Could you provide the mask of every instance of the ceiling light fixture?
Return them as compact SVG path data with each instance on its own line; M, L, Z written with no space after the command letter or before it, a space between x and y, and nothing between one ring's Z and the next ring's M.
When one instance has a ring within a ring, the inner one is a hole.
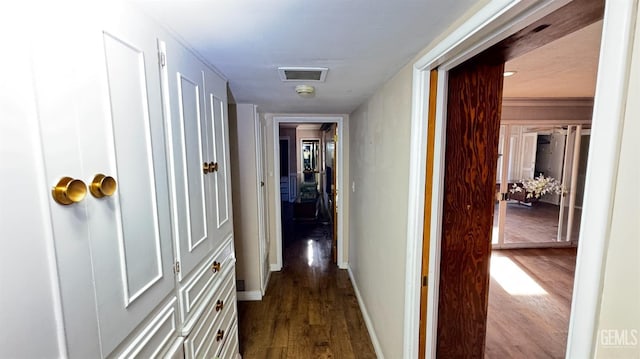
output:
M514 75L518 72L516 71L505 71L503 75L505 77L509 77Z
M296 92L299 96L307 98L313 96L315 92L315 88L313 86L305 85L298 85L294 88Z

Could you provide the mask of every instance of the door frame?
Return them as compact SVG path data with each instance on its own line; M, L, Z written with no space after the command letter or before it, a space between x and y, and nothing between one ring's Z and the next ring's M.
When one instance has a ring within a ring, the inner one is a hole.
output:
M337 123L338 139L336 144L338 153L337 160L337 183L336 194L343 194L342 196L336 195L336 201L335 205L338 210L338 228L337 233L338 237L337 242L338 267L342 269L347 269L347 262L344 257L344 225L345 209L343 205L344 201L344 156L343 145L345 141L344 136L344 128L345 116L299 116L273 115L273 142L274 148L273 167L274 175L280 173L279 154L279 124L284 123ZM276 263L271 266L271 271L281 271L283 264L282 227L281 220L280 185L278 180L273 186L274 214L276 253Z
M411 137L405 296L404 358L418 357L420 293L422 252L426 157L427 140L426 136L430 70L438 69L438 78L436 108L436 130L434 144L434 173L431 209L428 291L428 309L426 358L435 358L437 322L443 188L443 175L445 148L446 102L448 71L526 26L567 4L570 0L492 0L432 48L413 65ZM603 28L592 124L591 147L599 150L589 152L587 176L580 238L581 244L578 251L566 357L590 357L596 341L596 325L602 285L607 238L611 225L612 206L619 155L624 108L632 47L631 43L637 15L637 0L606 2L603 20Z

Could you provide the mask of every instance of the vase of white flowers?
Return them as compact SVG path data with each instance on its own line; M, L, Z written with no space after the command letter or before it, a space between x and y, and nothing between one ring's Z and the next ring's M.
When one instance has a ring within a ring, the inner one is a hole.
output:
M546 177L541 174L533 179L525 179L521 181L521 184L514 184L510 190L511 193L521 192L525 191L527 199L538 199L543 196L550 193L558 194L562 194L562 186L559 181L551 177Z

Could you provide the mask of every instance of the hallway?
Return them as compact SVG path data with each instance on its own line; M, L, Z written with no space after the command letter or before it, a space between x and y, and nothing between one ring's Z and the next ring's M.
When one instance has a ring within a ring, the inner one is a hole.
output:
M331 261L331 225L292 222L293 231L287 231L284 240L284 265L282 271L272 273L267 292L262 301L238 303L239 319L240 352L245 359L261 358L376 358L375 353L352 286L347 271L338 269Z

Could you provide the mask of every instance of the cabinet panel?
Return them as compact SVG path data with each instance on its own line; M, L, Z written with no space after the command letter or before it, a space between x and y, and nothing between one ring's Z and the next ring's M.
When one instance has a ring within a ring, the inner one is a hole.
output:
M181 281L199 265L213 248L211 231L215 216L213 208L207 201L212 186L208 178L208 172L203 171L203 165L210 162L207 152L206 133L208 125L204 107L202 69L204 65L194 57L185 55L186 50L174 41L160 41L160 47L166 58L166 65L163 69L164 84L165 88L167 121L166 126L169 139L169 157L174 234L177 254L180 265L179 280Z
M150 129L151 125L149 117L146 88L148 84L145 72L144 52L106 33L104 38L108 77L110 104L113 123L116 170L112 174L120 181L119 195L120 209L115 211L120 260L122 277L122 284L126 307L163 276L158 213Z
M176 320L177 313L176 308L177 300L174 297L137 335L136 334L123 352L116 357L121 358L155 358L159 357L164 349L172 344L177 335Z
M218 164L218 170L215 174L215 200L217 211L217 228L221 228L229 219L229 207L228 178L227 173L228 169L227 152L226 150L227 146L225 134L226 130L225 111L226 104L216 97L212 96L211 100L213 111L213 130L214 156L215 160Z
M180 300L180 305L183 321L182 333L187 336L191 331L195 323L201 315L205 307L221 288L221 281L222 273L228 273L233 270L234 261L232 236L223 242L225 243L218 252L213 254L210 259L204 262L202 266L195 271L190 277L185 279L182 286L179 291ZM219 269L214 272L212 268L215 262L220 264Z
M92 89L90 80L80 95L82 106L77 108L83 120L78 122L84 178L89 184L97 173L113 176L117 182L116 192L111 196L87 195L88 222L100 338L103 356L107 356L125 340L171 293L175 286L172 269L173 259L171 240L170 215L159 73L156 59L157 47L152 35L133 26L119 25L112 27L107 25L94 33L84 47L87 52L81 73L99 84L99 88ZM99 109L104 111L99 117L95 111Z
M47 124L42 134L43 150L46 155L47 182L53 186L62 175L77 178L89 185L97 174L113 176L119 185L113 195L99 198L88 193L82 202L66 206L51 202L56 252L68 353L70 357L106 357L115 353L134 331L169 297L175 286L172 270L172 255L170 218L160 86L155 38L144 21L124 21L119 13L117 22L107 15L103 17L61 17L59 21L68 23L70 31L54 28L34 43L34 69L37 73L40 121Z
M236 302L234 280L235 282L235 274L233 269L227 272L224 279L224 285L217 290L214 298L208 306L193 330L185 341L185 354L186 358L192 358L211 357L220 352L222 346L228 338L233 336L232 327L232 323L237 319ZM222 303L222 307L216 307L218 300Z

